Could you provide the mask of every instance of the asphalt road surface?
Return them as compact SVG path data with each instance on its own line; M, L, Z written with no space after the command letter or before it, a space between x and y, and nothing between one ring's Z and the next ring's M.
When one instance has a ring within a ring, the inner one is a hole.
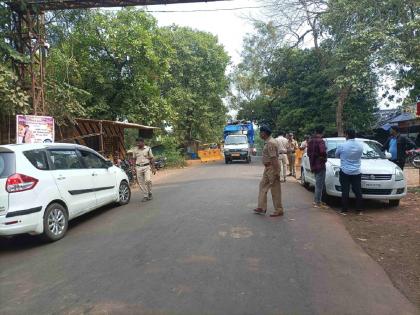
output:
M312 194L294 182L282 185L286 215L280 218L272 218L255 215L251 211L255 206L258 184L262 169L257 161L249 165L216 163L171 172L157 181L154 191L154 200L146 204L140 202L142 196L135 192L130 204L120 208L107 207L73 221L65 238L53 244L44 244L35 238L27 236L0 240L0 314L268 314L417 314L418 310L394 287L383 270L351 238L340 221L340 216L331 211L311 208Z

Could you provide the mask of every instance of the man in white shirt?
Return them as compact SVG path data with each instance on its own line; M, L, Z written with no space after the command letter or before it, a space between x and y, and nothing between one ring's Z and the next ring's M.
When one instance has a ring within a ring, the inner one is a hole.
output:
M287 164L287 153L288 143L289 145L288 139L284 137L284 132L280 131L279 135L276 139L278 146L279 153L280 173L280 181L286 182Z
M363 147L361 143L355 140L356 134L355 129L347 129L345 133L346 137L346 142L338 146L335 153L336 158L340 158L341 165L339 177L341 186L342 196L342 209L341 214L345 215L348 210L349 192L351 187L356 197L356 207L361 215L362 208L361 174L361 160L363 153Z

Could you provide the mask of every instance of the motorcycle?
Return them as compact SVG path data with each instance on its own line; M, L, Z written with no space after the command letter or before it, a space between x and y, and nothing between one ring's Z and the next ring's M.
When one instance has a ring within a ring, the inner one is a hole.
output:
M134 168L132 164L131 164L129 160L125 159L126 160L121 160L120 165L119 165L122 170L126 173L129 180L129 183L133 183L134 181Z
M420 168L420 148L416 148L418 149L413 149L406 152L407 154L407 160L412 166L416 168Z
M165 167L167 159L166 157L161 157L157 158L154 162L154 166L156 170L159 170Z

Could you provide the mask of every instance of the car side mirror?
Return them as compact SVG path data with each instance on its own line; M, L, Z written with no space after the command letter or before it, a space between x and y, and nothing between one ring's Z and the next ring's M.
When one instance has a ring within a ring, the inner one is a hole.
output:
M386 159L390 160L392 157L391 153L390 153L386 151L385 154Z

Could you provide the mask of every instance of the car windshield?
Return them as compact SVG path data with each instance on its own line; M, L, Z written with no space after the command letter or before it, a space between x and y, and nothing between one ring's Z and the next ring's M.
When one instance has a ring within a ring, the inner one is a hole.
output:
M226 145L239 144L247 144L247 138L246 136L240 137L227 137L225 143Z
M372 141L357 141L362 144L363 148L362 160L363 159L385 159L385 155L384 154L381 150L380 144L376 142ZM327 152L328 158L335 158L335 154L337 147L345 142L345 140L327 140L326 142L327 148Z

